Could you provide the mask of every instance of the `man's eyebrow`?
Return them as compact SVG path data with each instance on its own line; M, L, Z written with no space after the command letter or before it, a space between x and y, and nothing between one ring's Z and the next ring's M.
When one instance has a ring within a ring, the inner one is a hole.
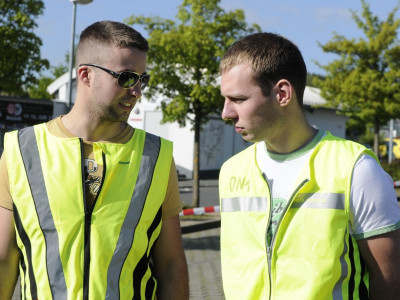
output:
M241 94L229 94L225 95L221 93L221 96L226 98L237 99L244 99L248 98L248 96Z

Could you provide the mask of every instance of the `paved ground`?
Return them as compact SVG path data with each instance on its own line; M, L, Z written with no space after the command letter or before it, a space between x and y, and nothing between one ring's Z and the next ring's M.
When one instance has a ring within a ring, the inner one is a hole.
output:
M220 260L220 228L215 228L182 235L183 241L189 272L190 299L195 300L215 300L224 299L222 287ZM189 221L182 221L184 227L185 223Z
M190 285L190 300L215 300L224 299L222 287L220 260L220 228L218 228L204 230L183 234L183 244L188 264ZM200 180L200 207L212 206L219 205L218 194L218 180ZM203 226L215 222L219 220L219 214L211 214L207 216L197 217L181 217L181 225L184 231L192 226ZM179 181L182 203L191 207L192 199L192 181Z

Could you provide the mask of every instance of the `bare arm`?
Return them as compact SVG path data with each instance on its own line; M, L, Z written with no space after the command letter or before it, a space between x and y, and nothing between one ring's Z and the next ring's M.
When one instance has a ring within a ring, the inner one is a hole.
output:
M18 272L19 254L17 246L16 241L15 229L13 223L13 212L0 206L0 299L11 299L13 294L18 276Z
M167 299L174 299L178 300L189 299L188 276L188 272L187 265L182 243L179 216L177 215L163 221L161 232L154 250L154 263L155 273L159 286L157 297L158 300Z
M361 254L369 270L370 278L370 300L376 300L380 299L391 300L395 300L399 299L400 291L400 229L397 229L396 231L358 241Z

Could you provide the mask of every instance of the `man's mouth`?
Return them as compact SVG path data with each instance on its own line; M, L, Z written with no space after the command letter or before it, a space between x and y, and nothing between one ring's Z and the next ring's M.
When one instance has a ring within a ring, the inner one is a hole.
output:
M128 102L122 102L121 104L126 107L131 107L132 105L132 103Z
M241 133L245 131L246 130L242 127L235 126L235 131L239 133Z

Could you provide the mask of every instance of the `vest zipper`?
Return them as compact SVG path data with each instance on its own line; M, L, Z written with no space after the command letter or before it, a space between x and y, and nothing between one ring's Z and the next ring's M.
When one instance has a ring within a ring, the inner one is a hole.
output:
M84 208L85 212L84 237L84 254L83 287L83 300L89 299L89 287L90 265L90 252L91 246L90 242L91 238L91 220L92 214L100 192L104 181L106 167L105 156L104 152L102 152L103 165L103 169L102 180L99 189L91 207L88 207L86 199L86 189L84 165L84 152L83 141L84 140L80 139L81 149L82 176L83 196Z
M267 186L269 194L269 201L270 203L269 208L270 206L268 220L264 236L265 236L265 243L267 251L267 257L269 262L270 251L270 247L268 247L267 237L268 231L269 225L270 227L270 222L272 217L272 213L271 206L272 208L271 201L272 203L272 198L268 181L265 174L263 173L261 174Z
M294 191L289 199L289 201L284 210L282 215L277 224L275 233L272 238L268 253L268 258L269 278L270 287L269 292L269 299L271 299L271 292L272 282L271 277L272 273L271 272L272 258L273 250L275 243L276 237L278 234L279 228L282 221L284 219L287 212L294 200L295 196L298 192L309 180L305 178L300 184ZM270 202L272 201L271 194L270 195ZM271 219L271 214L272 212L270 208L270 210L270 217ZM272 202L269 206L271 207ZM269 227L269 222L268 225ZM268 249L268 244L267 247Z
M269 277L268 275L269 281L269 294L268 299L271 299L271 288L272 284L271 277L271 259L270 261L271 254L271 250L272 248L268 246L267 236L268 232L268 228L269 228L272 216L272 208L271 210L272 204L272 198L270 188L265 173L263 173L261 174L267 186L267 187L269 194L269 203L270 201L269 208L270 206L268 220L266 228L264 235L265 239L265 243L267 252L267 261L268 269Z

